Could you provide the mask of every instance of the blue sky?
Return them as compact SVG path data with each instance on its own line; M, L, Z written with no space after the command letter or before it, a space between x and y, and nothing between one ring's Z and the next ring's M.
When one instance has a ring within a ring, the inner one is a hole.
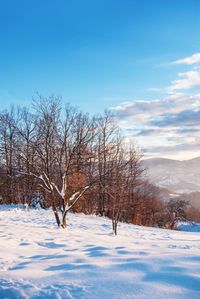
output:
M176 61L200 53L200 0L169 0L165 1L155 0L92 1L42 0L17 0L0 0L0 102L2 110L12 104L29 105L36 91L45 96L51 95L52 93L62 95L64 101L80 106L84 111L95 113L110 107L118 113L119 107L124 108L128 103L134 107L138 101L154 101L158 99L164 106L168 97L177 97L177 93L182 93L182 89L174 86L181 77L181 73L188 78L188 72L197 68L199 62L191 64ZM159 111L151 123L137 122L130 126L130 115L119 118L123 127L134 136L141 133L145 126L150 125L162 114L163 119L168 116ZM159 150L160 144L156 143L151 155L177 155L173 148L171 154L168 149L170 142L165 138L166 151ZM198 89L200 85L184 88L184 97L198 95ZM149 148L149 139L145 137L147 141L141 140L142 147ZM184 148L182 156L192 150ZM190 74L196 76L194 80L198 80L198 74ZM184 106L184 111L190 108ZM135 117L135 111L131 117Z

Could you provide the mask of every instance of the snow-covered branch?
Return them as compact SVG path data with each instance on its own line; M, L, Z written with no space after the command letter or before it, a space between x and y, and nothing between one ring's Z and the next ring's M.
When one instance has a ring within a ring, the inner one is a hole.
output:
M76 203L80 198L86 191L87 190L88 190L90 186L88 185L86 186L81 190L73 194L69 199L70 203L72 201L74 202L66 209L65 213L67 214L68 211L71 210Z
M17 174L20 175L25 175L32 176L43 182L44 186L43 186L48 192L52 192L52 190L51 185L48 185L43 176L44 175L38 175L31 172L27 173L25 172L21 172L21 171Z

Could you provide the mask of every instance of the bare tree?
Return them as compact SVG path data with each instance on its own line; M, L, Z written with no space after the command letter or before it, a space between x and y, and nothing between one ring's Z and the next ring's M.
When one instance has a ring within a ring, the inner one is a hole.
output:
M89 181L85 172L85 169L92 153L88 152L87 145L93 137L94 131L93 123L90 120L88 116L83 114L70 106L66 106L64 117L60 118L61 105L60 107L59 99L52 97L49 99L44 99L39 96L39 100L34 102L37 113L37 120L36 124L37 128L37 139L35 139L35 144L33 144L37 154L37 160L31 172L19 172L23 175L31 176L40 181L40 186L46 190L50 195L52 208L58 225L64 228L66 227L66 218L67 214L74 206L83 195L91 186L93 182ZM70 179L74 174L85 179L81 181L81 184L77 184L74 189L70 183ZM61 212L61 217L60 219L59 212Z
M98 147L98 164L99 186L99 193L98 198L99 204L98 211L101 216L106 214L105 208L106 204L106 200L108 200L108 195L106 191L106 186L108 183L108 179L109 171L112 161L114 158L116 148L118 141L119 128L117 126L115 122L114 115L109 111L105 111L103 116L99 116L97 122L98 120L98 137L97 141Z
M110 217L112 221L113 231L117 235L118 222L122 220L143 225L152 225L156 223L160 207L155 188L144 182L143 171L141 160L141 155L134 144L127 145L122 136L112 113L107 111L102 115L91 117L68 104L62 110L61 99L55 96L47 98L38 95L33 102L33 108L30 112L27 108L0 112L0 168L1 172L0 195L12 202L30 203L35 194L42 194L46 206L51 206L58 226L65 228L67 224L67 215L69 211L76 210Z
M5 111L0 114L0 131L1 139L0 148L1 162L1 166L6 172L7 176L6 185L5 189L7 189L7 191L5 191L6 195L10 202L14 202L16 196L15 191L16 190L15 185L15 170L13 166L15 165L16 161L15 151L16 141L16 132L15 128L13 124L18 121L18 116L16 112L12 106L10 110L11 111Z
M178 221L185 221L186 219L186 215L185 211L187 207L190 204L186 201L182 200L178 199L179 200L173 199L172 199L167 203L166 208L168 214L169 220L169 228L171 229L175 229L176 225Z

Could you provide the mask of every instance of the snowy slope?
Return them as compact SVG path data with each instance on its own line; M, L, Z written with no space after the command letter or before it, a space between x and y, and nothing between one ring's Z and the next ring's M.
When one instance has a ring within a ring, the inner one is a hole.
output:
M8 207L0 207L0 298L36 298L103 299L131 299L138 298L159 299L163 298L174 299L200 299L200 233L182 232L148 228L125 224L120 225L118 237L112 235L110 220L93 216L77 215L69 214L67 230L56 228L52 211L30 211L18 210Z
M142 161L147 170L147 174L151 183L152 183L160 187L167 188L173 192L182 193L189 193L195 191L200 191L200 179L199 181L200 173L200 158L195 158L190 160L182 161L175 160L162 158L153 158Z

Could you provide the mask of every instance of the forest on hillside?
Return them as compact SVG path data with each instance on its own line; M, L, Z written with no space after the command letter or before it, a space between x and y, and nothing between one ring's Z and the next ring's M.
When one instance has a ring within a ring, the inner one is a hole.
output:
M33 101L31 109L20 107L13 107L9 110L1 111L0 116L0 204L20 203L25 205L33 206L37 200L43 208L52 207L58 226L65 228L67 224L67 215L69 211L106 216L112 219L113 229L116 235L118 221L123 221L140 225L175 228L176 219L185 219L185 208L188 204L181 199L166 204L160 198L160 190L148 182L145 176L145 171L141 162L142 155L133 143L128 143L120 130L114 117L111 112L106 111L101 115L91 116L68 104L63 108L60 97L53 96L46 98L39 95Z

